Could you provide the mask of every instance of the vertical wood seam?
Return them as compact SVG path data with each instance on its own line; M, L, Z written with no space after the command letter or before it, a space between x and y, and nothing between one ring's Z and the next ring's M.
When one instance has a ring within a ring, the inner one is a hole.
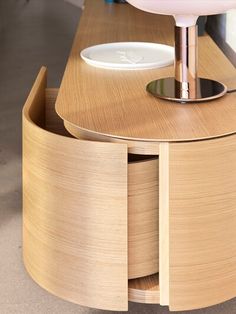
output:
M160 305L169 305L169 276L169 264L170 266L169 257L169 196L169 143L160 143L160 152L159 156L160 162L160 175L159 179L160 183L159 214L159 237L160 241L159 246L159 254L160 258L159 265L160 292Z

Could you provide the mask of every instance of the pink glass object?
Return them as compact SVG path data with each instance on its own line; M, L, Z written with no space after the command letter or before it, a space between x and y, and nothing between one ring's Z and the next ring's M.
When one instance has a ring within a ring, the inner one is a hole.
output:
M184 26L186 27L195 25L198 17L202 15L210 15L223 13L231 9L236 8L236 0L127 0L130 4L144 11L157 14L172 15L175 17L177 27L178 26Z

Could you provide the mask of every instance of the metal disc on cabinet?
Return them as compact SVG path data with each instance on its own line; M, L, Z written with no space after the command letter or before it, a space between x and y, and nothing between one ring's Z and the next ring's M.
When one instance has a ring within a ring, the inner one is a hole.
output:
M191 89L187 83L185 84L179 82L172 77L168 77L170 78L165 78L153 81L148 84L146 89L149 93L158 98L164 99L166 100L184 103L197 102L201 102L213 100L223 96L227 91L227 89L225 85L219 82L210 79L198 78L195 83L195 88Z

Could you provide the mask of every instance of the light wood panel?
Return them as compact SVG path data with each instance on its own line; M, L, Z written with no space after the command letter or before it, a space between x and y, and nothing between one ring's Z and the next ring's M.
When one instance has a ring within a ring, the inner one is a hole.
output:
M159 304L160 302L160 289L159 285L158 274L154 274L154 275L132 280L129 281L129 301L135 302L138 303L155 304Z
M169 278L169 268L170 264L169 257L169 248L170 250L169 241L169 234L170 230L169 221L169 143L161 143L160 145L159 166L160 164L159 173L160 194L159 201L159 273L160 295L160 305L169 305L169 291L170 287Z
M159 165L158 158L154 158L149 160L144 160L129 162L128 171L128 251L129 273L129 278L135 278L142 277L156 273L159 271L159 250L158 218L159 210L158 206L159 190Z
M169 192L170 252L170 310L188 310L210 306L227 300L236 297L236 135L214 140L179 144L170 144L169 151L169 176L170 188Z
M50 292L67 300L86 306L97 308L122 311L128 310L127 216L127 146L120 144L79 141L71 138L54 134L40 128L44 125L45 109L46 68L42 68L23 109L23 241L24 263L29 273L35 281Z
M159 196L159 166L158 157L141 155L134 155L130 154L128 166L128 270L128 279L137 278L153 274L159 272L159 257L158 220L159 206L158 202ZM58 89L46 89L45 124L46 129L54 132L58 134L70 135L63 126L62 120L55 112L55 101L58 94Z
M78 30L62 82L56 106L58 114L66 121L85 133L89 136L105 136L111 140L118 138L140 141L139 146L146 141L182 141L216 137L236 132L236 93L229 94L222 98L211 103L193 104L175 104L162 100L158 100L146 93L145 86L149 81L163 77L173 76L174 72L173 66L159 69L140 71L114 71L94 68L84 63L78 54L84 48L95 44L118 41L148 41L173 45L174 25L172 17L149 14L136 9L129 5L108 5L102 0L86 0L85 9ZM231 88L236 87L236 70L215 44L207 35L199 39L199 75L221 81Z

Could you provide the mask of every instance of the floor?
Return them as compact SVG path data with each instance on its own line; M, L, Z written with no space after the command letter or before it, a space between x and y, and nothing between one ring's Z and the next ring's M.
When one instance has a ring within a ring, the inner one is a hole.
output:
M106 311L93 310L66 302L46 292L30 279L25 270L22 262L21 213L21 109L38 71L42 64L49 68L49 79L48 86L53 87L59 86L80 14L80 10L61 0L0 0L0 141L0 314L29 314L34 313L47 314L65 314L80 313L89 314L102 313ZM236 314L236 298L224 304L203 310L184 313L209 314ZM169 313L168 309L155 305L141 305L130 303L129 313L138 314Z

